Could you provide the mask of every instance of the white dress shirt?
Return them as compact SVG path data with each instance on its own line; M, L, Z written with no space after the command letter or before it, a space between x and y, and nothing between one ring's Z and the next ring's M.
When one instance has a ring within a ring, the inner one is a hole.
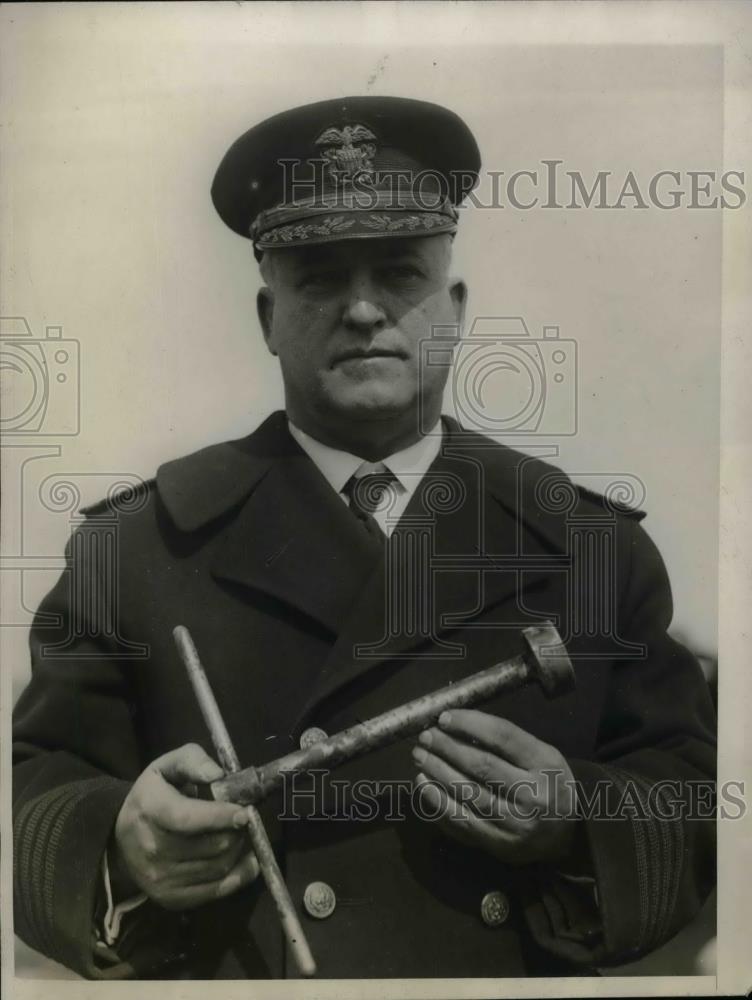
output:
M336 449L322 443L312 437L288 420L288 424L291 435L309 456L344 503L349 504L348 497L343 491L352 477L360 478L369 474L391 472L395 480L386 487L384 495L373 516L381 529L389 537L402 516L423 477L439 453L443 436L442 425L440 419L429 433L410 446L385 458L381 462L372 463L348 452Z

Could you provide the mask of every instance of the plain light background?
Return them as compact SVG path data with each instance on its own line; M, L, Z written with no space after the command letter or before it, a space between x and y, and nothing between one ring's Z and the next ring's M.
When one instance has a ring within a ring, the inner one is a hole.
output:
M718 46L520 46L488 45L421 46L414 30L385 49L369 44L366 30L347 46L328 44L325 32L305 43L280 44L255 33L252 8L132 9L73 4L70 9L21 8L10 13L3 84L8 109L3 182L7 194L6 251L12 264L4 288L3 315L24 316L38 338L50 324L80 343L81 430L77 437L38 439L61 444L60 454L25 463L22 503L16 488L27 450L6 448L6 551L41 556L39 571L25 571L4 620L19 626L14 673L18 691L27 673L23 621L56 576L43 557L59 556L70 528L69 514L39 503L39 482L56 473L76 481L86 502L96 500L116 478L153 475L160 462L210 443L246 433L283 400L276 362L264 349L254 311L259 278L249 243L229 232L215 216L207 191L224 149L251 124L286 107L339 94L398 94L444 103L465 118L477 137L487 170L543 170L542 159L562 159L561 170L579 170L589 186L599 170L612 171L611 200L631 169L644 191L657 170L722 170L722 52ZM506 207L463 211L455 265L470 285L468 326L476 316L522 316L534 338L549 324L578 345L578 434L558 439L559 462L579 480L600 487L592 473L638 476L645 486L646 525L665 556L675 591L675 627L702 653L716 649L719 411L721 213L717 210L520 210Z
M39 444L62 453L29 465L23 504L14 477L21 453L4 444L3 552L38 555L40 567L58 559L70 527L68 514L51 514L38 499L38 482L53 473L79 482L86 500L97 499L112 481L127 474L150 475L162 459L250 429L281 397L274 364L262 352L253 306L258 281L248 246L216 221L207 196L211 175L226 145L254 121L287 106L344 92L410 94L453 106L475 130L489 169L535 169L540 159L554 157L589 177L601 168L646 179L654 169L721 169L723 64L719 42L726 44L726 110L742 121L750 75L744 56L741 4L708 5L506 5L504 13L470 5L337 5L324 19L303 6L269 13L269 5L50 5L5 7L0 91L3 107L3 315L25 315L39 337L48 323L81 341L81 434L74 439L40 439ZM457 261L471 285L471 314L523 315L533 333L552 323L580 345L579 435L561 442L560 463L577 477L585 471L629 472L645 481L648 528L664 553L674 585L677 625L699 650L715 648L721 231L720 212L502 212L465 215ZM29 571L26 558L23 593L5 578L4 639L17 691L25 680L27 615L54 579L55 570ZM739 492L747 437L729 404L745 402L742 370L726 368L724 524L740 523ZM725 247L725 346L741 345L748 274L741 265L749 239L724 219L734 241ZM726 751L743 748L745 716L736 683L726 694ZM725 576L725 645L743 594ZM727 558L740 558L742 538L727 532L721 539ZM720 861L735 865L739 856L727 839ZM726 903L738 896L727 877ZM727 132L725 146L741 148ZM540 45L549 36L566 44ZM683 980L691 993L700 981Z

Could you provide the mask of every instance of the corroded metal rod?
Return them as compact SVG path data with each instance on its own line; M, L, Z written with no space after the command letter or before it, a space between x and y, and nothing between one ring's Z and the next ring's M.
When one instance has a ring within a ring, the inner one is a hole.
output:
M442 712L480 703L503 691L509 691L534 681L540 683L549 698L574 688L574 672L566 651L553 624L544 623L522 630L528 648L526 653L516 656L313 744L263 765L236 771L210 785L213 798L243 804L259 803L284 782L284 775L327 769L414 734L436 723Z
M247 803L246 807L249 823L247 830L262 874L274 900L282 926L300 971L306 977L314 976L316 965L287 888L277 863L260 815L252 804ZM194 644L188 631L184 626L178 626L172 631L176 644L187 671L222 768L229 774L239 772L240 764Z

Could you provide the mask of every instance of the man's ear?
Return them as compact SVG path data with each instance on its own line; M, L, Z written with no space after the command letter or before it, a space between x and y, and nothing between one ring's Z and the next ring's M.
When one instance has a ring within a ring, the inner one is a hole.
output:
M262 286L257 295L257 311L259 320L266 345L272 355L277 356L277 352L274 346L273 329L274 295L272 290L267 286Z
M461 335L464 323L465 314L468 294L467 287L464 281L460 279L457 279L452 281L449 287L450 296L453 306L456 321L458 328L458 340Z

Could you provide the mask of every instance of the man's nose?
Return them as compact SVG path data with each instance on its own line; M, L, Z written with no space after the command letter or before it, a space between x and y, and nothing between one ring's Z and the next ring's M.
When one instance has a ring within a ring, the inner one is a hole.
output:
M359 331L368 330L385 325L386 315L380 301L378 289L367 275L355 275L350 283L343 318L346 328Z

